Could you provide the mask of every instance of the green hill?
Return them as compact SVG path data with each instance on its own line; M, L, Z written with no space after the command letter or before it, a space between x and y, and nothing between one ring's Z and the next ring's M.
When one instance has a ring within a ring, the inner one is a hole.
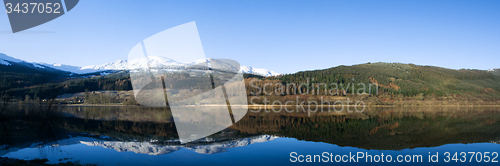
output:
M244 74L247 90L249 93L258 90L249 85L252 79L257 79L262 82L256 84L262 88L265 83L273 83L268 89L274 89L274 84L279 83L285 85L291 83L298 85L308 81L312 84L324 83L328 85L334 83L346 85L355 85L354 91L360 88L359 83L369 84L377 83L379 86L378 94L373 88L370 94L387 95L400 95L413 97L418 96L436 96L436 97L453 95L458 97L463 96L484 99L492 99L496 100L500 99L500 70L473 70L465 69L457 70L431 66L423 66L411 64L391 63L369 63L350 66L340 66L322 70L304 71L281 76L264 78L259 76ZM54 79L46 78L48 76L37 74L4 72L0 72L2 84L0 91L2 95L6 94L22 100L27 94L32 98L38 97L42 98L50 98L57 94L84 92L86 90L92 91L105 90L132 90L130 79L128 72L120 72L107 75L88 78L74 78L67 77L54 82ZM351 93L354 88L350 88L346 91Z
M413 96L422 93L425 95L433 94L437 96L442 96L448 94L465 94L483 97L499 97L500 85L500 73L499 69L491 71L463 69L457 70L431 66L423 66L411 64L393 63L369 63L350 66L340 66L322 70L306 71L280 76L282 77L272 77L267 79L277 79L284 83L297 83L306 82L309 77L311 83L341 83L345 84L349 83L357 85L359 83L378 83L382 92L396 94L402 94L406 96ZM356 89L360 88L356 85Z

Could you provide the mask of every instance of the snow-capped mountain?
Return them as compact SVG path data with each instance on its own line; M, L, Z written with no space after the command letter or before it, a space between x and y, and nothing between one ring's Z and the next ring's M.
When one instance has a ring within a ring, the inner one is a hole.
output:
M109 149L113 149L119 152L131 152L143 154L154 155L160 155L170 153L179 150L180 148L184 148L192 150L198 153L205 154L211 154L223 152L230 148L241 147L256 143L260 143L275 140L278 136L268 135L260 135L262 136L257 136L245 138L242 138L234 140L221 142L209 142L204 144L206 145L187 146L185 144L161 146L148 142L132 142L110 141L81 141L79 142L88 146L99 146L104 147Z
M227 149L232 148L247 146L251 144L260 143L271 141L276 139L280 137L270 135L262 135L258 136L239 139L227 142L221 143L216 143L208 145L201 145L192 147L188 147L186 148L202 154L212 154L219 153L227 151Z
M65 70L59 70L59 69L48 66L46 64L40 63L34 63L25 61L8 56L0 53L0 70L6 72L21 72L25 73L42 74L53 74L66 75L71 73Z
M174 61L174 60L162 57L153 56L149 56L148 58L135 59L130 62L126 60L121 60L106 64L102 65L95 65L83 67L80 69L85 70L93 70L97 71L102 70L122 70L133 69L146 68L148 67L143 65L148 64L151 66L177 66L190 65L204 63L209 63L217 59L202 59L187 63L182 63ZM240 66L240 69L243 73L259 75L267 77L268 76L275 76L280 74L278 73L267 69L255 68L247 66Z
M266 76L275 76L280 75L280 74L271 70L259 68L255 68L247 66L240 66L240 70L244 73L248 73L257 75Z
M99 70L122 70L133 69L148 68L148 63L150 67L151 66L179 66L188 65L186 64L180 63L168 58L153 56L148 56L150 57L146 58L135 59L129 63L129 61L127 60L120 60L102 65L94 65L83 67L82 68L82 69Z
M14 64L18 64L20 63L38 69L55 70L53 69L78 74L82 74L107 71L113 70L116 71L131 69L147 68L147 63L150 66L181 66L197 64L202 63L209 63L217 59L203 59L197 60L193 62L187 63L181 63L167 58L154 56L150 56L146 58L135 59L129 62L128 60L120 60L113 62L101 65L94 65L82 67L68 65L62 64L52 64L40 62L29 62L17 59L0 53L0 65L4 65L8 66ZM259 75L267 77L268 76L275 76L280 74L273 71L267 69L255 68L247 66L240 66L240 71L244 73Z
M39 62L37 63L32 63L34 64L38 64L39 66L43 66L52 68L60 70L67 71L73 73L82 74L96 72L100 70L87 69L83 69L82 67L67 65L63 64L59 64L55 63L51 64Z
M52 142L45 143L41 142L26 144L19 146L0 145L0 156L1 156L27 148L39 148L45 146L54 147L81 144L89 146L100 146L109 149L113 149L119 152L132 152L140 154L155 155L161 155L170 153L185 148L201 154L211 154L223 152L230 148L241 147L257 143L261 143L271 141L279 138L278 136L266 135L255 136L224 141L219 142L215 140L210 141L208 139L193 145L181 144L178 140L172 141L173 145L161 145L157 144L153 141L147 142L141 142L133 141L129 142L121 141L106 141L106 136L102 135L98 138L96 137L80 136L72 137Z
M156 155L160 155L170 153L178 150L182 147L178 146L159 146L152 144L148 142L131 142L109 141L95 141L89 142L85 141L81 141L80 143L88 146L99 146L110 149L113 149L119 152L132 152L141 154Z
M19 63L24 62L24 61L14 58L11 57L4 54L0 53L0 64L5 65L13 65L10 63Z

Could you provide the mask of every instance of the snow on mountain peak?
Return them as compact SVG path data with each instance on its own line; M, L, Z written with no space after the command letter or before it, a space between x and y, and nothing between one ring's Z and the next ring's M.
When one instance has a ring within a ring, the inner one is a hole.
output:
M280 75L280 74L271 70L258 68L255 68L247 66L241 66L240 69L243 73L248 73L257 75L266 76L275 76Z
M156 155L160 155L169 153L185 148L203 154L211 154L223 152L230 148L243 147L252 144L265 142L274 140L280 137L270 135L262 135L258 136L236 139L231 141L221 142L212 142L205 145L201 144L196 146L176 145L168 145L162 146L148 142L133 142L111 141L80 141L80 143L89 146L99 146L110 149L113 149L119 152L132 152L141 154Z
M24 61L8 56L5 54L0 53L0 64L7 65L12 65L8 62L10 61L11 62L19 63L22 62L24 62Z
M39 62L35 62L37 63L32 63L35 67L42 68L48 67L64 71L68 71L69 72L81 74L86 73L96 72L96 70L82 69L81 67L68 65L56 63L51 64Z
M119 60L115 62L102 65L95 65L83 67L81 69L101 70L123 70L132 69L147 68L146 64L149 64L149 66L180 66L197 64L204 63L211 63L209 62L215 59L199 59L189 63L181 63L171 59L163 57L155 56L148 56L147 58L145 57L137 59L134 59L130 61L124 60ZM280 74L270 70L245 66L240 66L240 72L252 74L259 75L267 77L268 76L275 76Z
M208 63L218 59L199 59L189 63L181 63L171 59L163 57L155 56L150 56L129 61L127 60L118 60L114 62L101 65L93 65L82 67L68 65L57 63L51 63L53 64L39 62L35 62L31 63L8 56L4 54L0 53L0 65L11 65L11 62L16 63L26 63L31 64L35 67L43 69L47 67L64 71L80 74L91 73L99 71L108 70L125 70L132 69L147 68L146 64L149 64L149 66L181 66L198 64L203 63ZM267 77L268 76L275 76L280 74L273 71L267 69L255 68L247 66L240 66L240 71L243 73L259 75Z

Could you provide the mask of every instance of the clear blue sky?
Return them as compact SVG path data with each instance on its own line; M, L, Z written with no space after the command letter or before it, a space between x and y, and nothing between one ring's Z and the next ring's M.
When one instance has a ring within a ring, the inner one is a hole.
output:
M72 11L50 22L23 32L12 34L6 12L0 12L0 52L19 59L36 62L57 63L81 66L107 63L127 58L128 53L133 46L148 37L169 28L192 21L196 21L206 56L210 58L227 58L237 60L243 65L270 69L280 73L291 73L303 70L322 69L340 65L350 65L371 62L397 62L439 66L457 69L463 68L480 69L500 68L500 0L462 1L453 0L383 1L294 1L286 0L258 1L226 0L222 1L208 0L193 1L187 0L178 1L126 0L82 0Z

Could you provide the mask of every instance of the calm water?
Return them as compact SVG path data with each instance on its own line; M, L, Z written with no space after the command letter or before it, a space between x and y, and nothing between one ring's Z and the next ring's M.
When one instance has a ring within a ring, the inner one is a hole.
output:
M311 164L328 165L334 164L353 165L366 165L367 157L351 160L349 155L371 155L370 164L381 165L418 165L469 164L498 165L499 159L493 152L500 153L500 108L494 108L370 108L362 113L335 114L319 113L311 115L295 113L291 114L279 113L249 113L241 120L227 129L201 140L181 145L177 138L177 133L169 110L150 107L70 107L60 108L61 114L47 116L39 113L42 107L16 106L9 109L9 119L3 120L1 124L0 156L23 159L48 158L51 163L74 161L104 165L192 165L207 164L230 165L269 165L284 164L307 165ZM315 159L316 163L306 163L307 155L318 155ZM467 154L464 159L460 152L479 152L471 159L472 154ZM429 162L430 155L436 155L437 163ZM333 162L319 163L329 157L331 153ZM400 160L411 159L410 162L398 162L397 155L402 155ZM290 162L301 159L305 162ZM388 154L392 159L388 164ZM453 157L456 151L458 156ZM342 160L347 161L335 163ZM326 157L321 156L327 153Z

